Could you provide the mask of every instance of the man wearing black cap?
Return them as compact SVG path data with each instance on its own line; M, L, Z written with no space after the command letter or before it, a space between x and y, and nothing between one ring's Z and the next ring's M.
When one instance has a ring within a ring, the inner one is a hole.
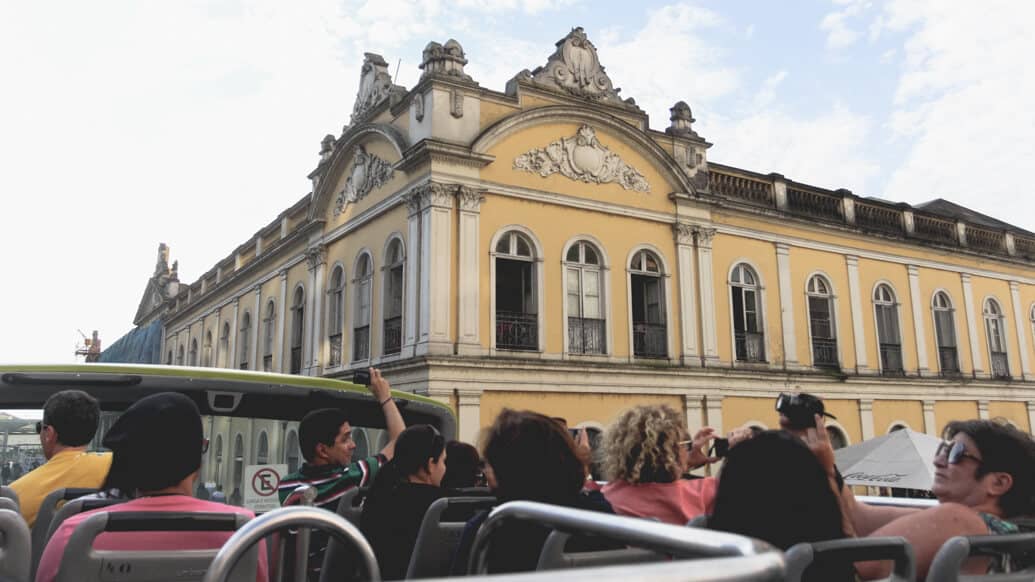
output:
M192 493L207 445L198 408L191 399L180 393L158 393L139 400L124 412L104 437L103 445L113 451L111 467L104 485L106 489L115 488L134 499L127 502L79 514L66 520L52 537L42 556L36 580L40 582L50 582L55 579L66 546L75 527L94 513L134 511L151 512L197 512L238 513L254 517L250 510L193 498ZM101 550L125 550L132 551L163 550L176 551L220 548L233 532L193 532L186 536L179 532L112 532L102 534L94 541L94 548ZM257 580L263 582L268 578L265 548L260 547Z

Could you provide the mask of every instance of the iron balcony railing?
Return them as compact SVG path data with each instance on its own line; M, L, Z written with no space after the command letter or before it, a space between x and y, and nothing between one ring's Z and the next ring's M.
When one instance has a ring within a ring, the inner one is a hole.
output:
M813 358L813 363L815 367L834 368L839 368L837 345L836 339L828 338L812 338Z
M633 322L633 334L634 354L637 357L650 358L667 358L667 328L665 324L657 323Z
M354 328L353 360L358 361L369 359L369 338L370 328L368 324L367 326L358 327Z
M302 346L291 347L290 374L300 374L302 367Z
M762 333L737 331L735 334L735 340L736 356L738 361L755 362L761 362L765 361L764 345L764 336Z
M993 377L999 379L1008 379L1011 377L1008 364L1007 354L1004 352L991 352L991 364Z
M538 350L538 314L502 311L496 311L496 346L501 349L518 350Z
M402 331L401 324L401 317L386 318L384 321L384 328L383 332L384 336L384 355L398 354L401 350Z
M586 354L605 354L605 321L601 319L568 317L568 336L569 344L568 349L569 353Z
M340 332L329 336L329 346L330 350L328 367L339 367L342 363L342 335Z
M879 347L882 367L882 374L887 375L903 375L904 373L901 344L881 343Z
M954 347L938 347L939 354L940 370L943 375L958 375L960 372L957 349Z

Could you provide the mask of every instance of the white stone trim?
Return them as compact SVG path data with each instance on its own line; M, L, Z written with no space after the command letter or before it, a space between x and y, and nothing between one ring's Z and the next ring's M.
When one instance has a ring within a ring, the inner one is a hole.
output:
M450 336L451 320L452 254L452 212L453 200L450 196L447 207L441 202L428 204L421 211L421 252L420 331L415 353L419 355L431 353L452 353L453 347Z
M234 309L230 332L228 339L228 349L229 353L227 359L229 369L237 369L238 367L237 338L239 334L240 303L239 299L235 299L233 303Z
M497 356L514 353L516 357L533 357L534 352L517 352L510 350L499 350L496 345L496 259L498 255L495 250L501 237L512 231L516 231L526 236L534 250L534 256L531 261L533 265L533 274L536 280L536 302L538 337L538 353L541 358L545 350L545 313L544 254L542 244L532 231L523 225L515 224L509 224L498 229L491 239L489 247L490 265L490 355Z
M889 423L886 428L884 432L885 435L891 434L893 428L897 426L901 426L905 428L910 430L914 430L910 424L910 423L900 419L896 419Z
M278 314L277 331L274 338L274 345L273 349L274 353L273 370L280 373L286 373L284 363L286 346L290 343L285 341L285 335L286 315L288 298L287 297L287 286L288 272L284 270L280 272L281 283L280 288L279 305L277 308ZM276 344L279 338L280 343L279 348Z
M328 345L324 331L323 300L325 293L321 292L325 287L326 261L319 261L314 272L311 298L311 312L307 317L310 327L309 335L311 339L310 344L311 357L309 367L309 374L315 376L321 375L323 370L323 363L327 361L327 356L326 352Z
M1022 379L1026 380L1032 377L1031 363L1028 348L1026 335L1030 322L1026 326L1026 319L1025 315L1021 310L1021 301L1019 291L1019 283L1012 280L1009 284L1012 309L1014 314L1018 348L1020 356L1022 373Z
M858 374L866 375L870 373L867 354L863 322L863 316L858 265L858 257L853 255L845 255L849 286L849 295L853 328L853 338L856 360L856 370Z
M914 265L906 265L909 284L911 308L914 326L915 347L917 354L918 373L922 376L931 375L928 359L926 340L922 316L923 312L921 301L919 281L919 268Z
M475 389L457 389L457 407L458 439L464 442L477 443L480 429L480 402L482 391Z
M458 261L458 276L457 309L458 313L457 352L462 355L481 355L484 351L480 339L480 261L481 257L480 246L480 211L465 204L459 204Z
M873 399L862 398L858 400L858 407L860 418L860 424L863 441L868 440L875 437L874 429L873 404Z
M698 267L702 342L702 365L707 366L718 366L720 362L718 351L716 315L716 306L714 294L714 272L712 250L714 228L706 231L698 230L695 234ZM735 353L730 359L735 360Z
M408 232L408 247L405 278L410 283L403 286L406 290L406 303L404 310L409 316L403 318L404 332L403 346L400 355L404 357L411 357L414 353L419 331L419 322L424 316L421 307L420 291L423 285L423 273L421 269L421 222L419 212L411 212L408 216L407 222Z
M978 339L977 322L971 280L971 275L965 273L961 273L961 282L963 290L964 304L967 321L969 335L972 359L972 372L975 377L986 378L991 374L985 372L983 366L983 362L980 349L980 342Z
M694 249L692 243L683 242L677 232L675 236L676 242L679 288L681 345L680 354L681 363L685 366L699 366L701 363L698 340L697 309L695 282L696 277L695 270Z
M793 305L793 296L791 280L790 247L783 243L776 243L775 247L778 270L778 288L781 312L782 347L784 363L788 368L798 368L797 347L795 328L795 311Z
M632 313L633 315L631 277L633 273L631 269L631 261L640 251L648 251L655 255L659 262L661 271L658 277L661 281L664 295L664 313L663 317L666 328L666 360L673 363L678 361L675 350L675 342L672 321L672 272L668 261L663 253L655 245L648 243L641 243L633 247L627 255L625 263L627 290L627 309L629 360L631 362L636 360L634 348ZM661 361L657 359L647 359L654 361Z
M987 420L990 418L989 409L989 400L982 399L977 401L978 411L978 415L979 419L983 420Z
M828 287L831 313L831 325L837 350L838 368L844 370L843 349L839 324L837 320L839 313L839 301L831 277L825 271L815 270L807 275L804 282L804 304L807 323L806 327L811 366L815 368L815 351L813 347L813 338L811 330L811 304L809 300L812 296L809 292L809 284L814 277L820 277Z
M256 285L254 291L255 307L252 318L253 336L253 341L251 346L250 367L251 370L260 370L259 359L259 331L262 321L262 289L260 285Z
M924 400L922 403L923 409L925 433L932 436L939 437L939 431L936 424L935 407L936 400Z

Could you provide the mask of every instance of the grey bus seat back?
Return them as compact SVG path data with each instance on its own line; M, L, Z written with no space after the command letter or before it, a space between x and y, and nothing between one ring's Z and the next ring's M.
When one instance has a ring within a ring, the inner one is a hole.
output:
M358 565L353 547L349 548L333 539L329 539L321 568L321 581L332 572L335 573L353 570ZM368 488L353 488L342 495L339 501L336 512L340 516L356 527L360 527L364 499L369 490Z
M0 553L0 578L6 577L12 580L25 581L29 579L31 566L30 551L31 538L29 528L18 510L0 509Z
M362 510L362 501L365 496L366 491L361 488L354 487L343 494L338 503L336 512L357 527L359 527Z
M871 538L855 538L798 544L788 549L785 555L787 574L787 582L799 582L808 567L818 560L847 565L862 561L879 560L892 560L894 563L891 576L885 579L889 582L914 582L916 575L916 560L912 546L903 537L873 537Z
M180 581L201 581L220 548L200 550L123 550L98 550L93 548L94 539L106 532L180 532L217 531L234 532L250 520L247 516L236 513L147 512L99 512L82 521L73 532L64 550L56 578L57 582L156 582L173 579ZM258 548L256 544L240 561L228 580L235 582L252 582L256 579Z
M0 498L6 498L12 500L19 509L20 511L20 502L17 494L14 489L8 486L0 486Z
M4 497L0 497L0 509L12 510L20 513L20 509L18 503L10 498Z
M57 512L61 503L81 497L97 493L98 489L86 488L61 488L53 491L46 496L41 504L31 531L32 549L32 563L31 576L34 580L38 565L47 541L51 523Z
M57 512L51 522L50 526L43 543L44 548L60 527L69 517L85 512L106 507L126 501L125 499L93 498L95 499L76 499L66 502Z
M951 582L1002 582L1029 581L1035 579L1035 569L1029 568L1020 572L1008 573L992 573L980 575L963 575L960 570L967 557L997 553L1008 554L1013 558L1031 557L1035 551L1035 533L1019 533L1015 534L971 536L959 536L951 538L944 543L934 557L927 579ZM1029 558L1025 562L1032 563Z
M489 509L497 503L496 498L483 496L466 497L448 497L436 500L428 509L421 524L407 571L406 579L447 576L449 573L451 562L467 522L480 511Z
M488 555L493 534L508 521L523 521L570 533L591 534L636 547L673 555L676 559L743 556L776 551L764 542L733 534L690 528L640 519L527 501L512 501L496 507L478 530L471 552L467 570L468 575L482 575L488 570Z
M665 561L669 559L668 555L644 549L626 547L602 549L592 549L585 551L570 551L569 544L573 540L578 541L577 537L565 532L554 530L547 537L540 554L536 570L551 570L575 568L587 568L601 566ZM583 537L583 541L593 541ZM611 544L596 544L602 546Z

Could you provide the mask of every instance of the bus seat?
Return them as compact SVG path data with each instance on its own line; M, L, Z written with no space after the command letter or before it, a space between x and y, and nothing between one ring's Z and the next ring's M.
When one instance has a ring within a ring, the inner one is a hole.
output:
M884 579L888 582L911 582L915 580L916 572L916 561L912 546L903 537L873 537L832 540L812 543L802 543L789 548L785 554L787 574L786 582L800 582L807 568L817 560L822 560L837 563L853 564L860 561L879 560L894 560L894 565L891 577ZM928 576L928 580L942 580Z
M1032 557L1035 552L1035 533L1020 533L1016 534L967 536L958 536L948 539L937 552L927 575L927 579L950 582L1012 582L1035 579L1035 568L1031 568L1033 562ZM1020 572L1008 573L990 573L982 575L962 575L960 569L966 559L971 556L990 554L1006 554L1026 568Z
M124 502L126 499L116 498L88 498L86 499L74 499L66 502L58 511L51 521L50 527L44 539L43 544L44 550L46 545L66 519L77 514Z
M6 497L0 497L0 509L5 509L14 511L20 513L20 509L18 503L11 499Z
M493 507L497 500L493 497L478 496L480 497L448 497L437 500L430 506L423 519L408 567L406 579L448 576L451 562L467 522L478 512Z
M366 488L353 488L345 493L340 497L336 512L347 519L347 520L358 528L360 524L360 519L362 512L362 502L367 492Z
M706 528L707 526L708 514L702 514L695 517L688 521L687 527Z
M19 499L17 494L11 487L7 486L0 486L0 498L6 498L12 500L19 509L20 511L20 504Z
M30 557L30 531L25 521L18 510L0 509L0 578L22 581L29 580L31 564Z
M61 488L53 491L45 497L41 504L31 531L32 549L31 578L35 579L37 568L47 541L51 523L61 504L80 497L97 493L99 489L85 488Z
M541 551L536 571L578 568L663 561L670 559L668 555L644 549L626 547L622 544L616 544L606 539L595 536L575 536L554 529L548 536ZM571 546L583 546L575 549Z
M91 516L78 525L72 534L63 554L56 580L60 582L98 582L116 579L120 582L148 582L172 579L180 581L201 581L219 549L166 551L121 551L97 550L92 547L96 537L105 532L149 532L236 531L250 519L245 515L232 513L148 512L100 512ZM256 578L258 545L250 547L233 570L228 580L235 582L253 582Z

